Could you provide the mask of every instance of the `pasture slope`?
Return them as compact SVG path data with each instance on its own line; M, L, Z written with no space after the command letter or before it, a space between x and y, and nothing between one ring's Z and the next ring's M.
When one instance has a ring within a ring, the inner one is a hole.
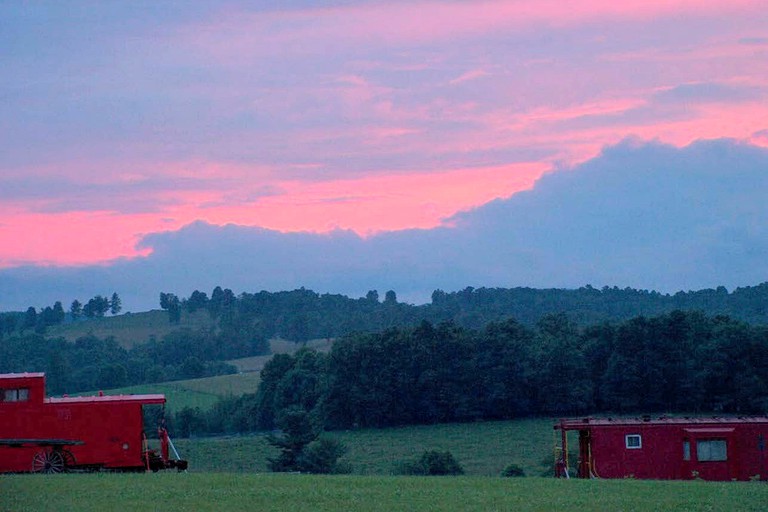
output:
M116 474L22 475L0 476L0 512L116 511L131 512L161 511L165 512L248 511L302 512L375 511L532 511L555 512L560 510L658 512L710 512L714 511L763 512L768 501L768 485L756 483L729 483L616 480L559 480L542 478L422 477L328 476L287 474Z
M175 412L187 407L193 408L198 407L204 410L210 409L220 398L231 395L236 396L256 392L260 378L260 372L249 372L194 379L130 386L115 389L103 390L106 395L131 394L149 394L160 393L165 395L167 400L166 408L170 411ZM85 395L95 395L95 390L78 394Z
M368 429L325 432L326 436L341 441L349 449L343 460L351 465L353 474L362 475L390 475L397 463L416 458L425 450L450 451L470 476L496 476L508 465L513 463L522 467L529 476L551 475L553 459L553 419L526 419L522 420L403 427L383 429ZM185 439L175 439L174 442L183 458L190 460L190 472L267 472L266 459L277 455L277 450L268 443L265 435L256 435Z
M240 396L247 393L256 393L260 379L260 372L266 363L276 353L294 353L303 346L323 352L329 352L333 342L327 339L313 340L300 344L280 339L272 339L270 343L270 354L225 361L237 368L238 373L193 379L129 386L119 388L104 390L105 394L141 394L162 393L167 397L167 410L175 412L187 407L198 407L203 410L211 408L220 398L228 396ZM77 394L84 395L96 395L96 390Z
M193 330L211 328L215 326L207 312L199 311L191 314L183 310L179 324L171 324L168 319L168 312L160 310L153 310L145 312L120 314L116 316L96 318L48 327L47 337L62 337L72 342L81 337L94 336L101 338L112 337L124 348L130 348L138 344L144 343L153 338L160 340L166 335L174 331L186 328Z

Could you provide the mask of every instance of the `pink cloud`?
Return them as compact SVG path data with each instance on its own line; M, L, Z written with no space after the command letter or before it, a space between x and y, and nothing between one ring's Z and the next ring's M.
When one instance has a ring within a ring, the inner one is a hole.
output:
M567 8L560 0L489 0L476 2L438 2L434 1L377 3L337 7L250 13L239 11L230 11L201 27L190 27L186 32L188 40L196 42L204 52L213 52L221 58L235 58L254 51L268 54L278 50L293 53L311 53L332 44L346 44L350 40L386 45L444 40L542 24L555 27L602 21L645 20L671 16L720 16L731 13L740 13L763 6L761 0L734 0L727 2L716 0L627 0L620 2L600 0L579 0L568 3Z
M754 138L753 134L765 126L765 119L768 119L768 105L761 102L753 102L729 107L725 110L721 105L713 104L686 107L687 115L674 119L665 120L661 119L644 123L629 123L619 126L597 126L585 129L562 130L557 133L540 131L525 140L532 144L561 142L563 150L557 158L570 163L583 161L598 154L605 145L613 144L626 137L633 136L645 140L660 140L680 148L700 139L731 138L748 142Z
M489 75L490 73L482 69L477 69L468 71L453 79L448 82L451 84L457 84L473 80L484 77Z
M768 66L756 65L767 59L761 2L746 0L628 0L624 2L502 0L471 2L382 2L276 12L231 11L180 31L168 30L164 44L144 41L153 51L142 61L118 60L119 67L136 71L136 82L122 83L117 75L85 80L99 100L92 104L82 98L84 110L107 117L101 109L128 97L136 112L123 112L116 120L139 118L135 128L108 141L78 139L75 150L31 139L30 151L7 161L23 162L43 153L55 165L5 166L1 173L25 198L6 193L0 236L0 266L27 261L79 263L136 255L134 245L142 233L177 228L195 220L263 226L286 231L346 228L362 233L437 225L454 213L529 187L535 178L558 163L574 164L596 155L605 146L632 135L682 146L696 139L730 137L766 145L767 98L696 102L671 94L662 105L660 94L703 83L768 88ZM660 34L650 41L617 33L646 27L633 22L659 19L679 20L682 37ZM528 34L514 44L531 43L531 51L507 54L500 40L507 35ZM76 115L72 103L55 112L66 126ZM589 43L574 49L566 45L587 32ZM555 42L537 47L540 34L550 34ZM99 97L98 80L108 81L111 90ZM53 94L37 107L42 119ZM139 76L149 69L168 81ZM82 244L67 234L75 224ZM689 42L686 19L709 20L690 26ZM178 94L189 101L171 106ZM130 91L145 79L148 88ZM61 182L68 190L53 190Z
M533 183L547 168L546 164L527 163L479 168L457 169L439 173L408 173L311 183L292 181L280 182L282 194L262 198L252 203L208 208L203 219L215 224L234 223L264 227L281 231L305 231L324 232L335 229L350 229L362 234L412 228L431 228L441 225L443 220L459 211L476 207L498 197L505 197L531 187ZM191 204L176 212L175 218L192 220L200 217L200 212Z
M750 138L750 142L756 145L759 145L763 147L768 147L768 129L763 129L753 133Z
M2 212L4 221L0 226L0 268L26 264L47 265L78 265L104 262L122 257L134 257L147 253L135 249L141 233L164 230L169 228L160 217L152 216L121 216L107 211L87 212L69 212L57 214L38 214L4 208Z
M200 191L174 194L178 202L157 213L125 216L106 211L37 214L8 208L3 212L4 223L0 225L0 268L29 262L72 265L103 262L122 257L134 257L147 253L135 250L142 233L173 230L199 219L215 224L232 223L264 227L281 231L307 231L324 232L336 229L350 229L362 234L410 228L431 228L441 225L443 220L459 211L476 207L498 197L505 197L529 188L546 169L545 164L529 163L479 168L456 169L440 173L411 173L314 183L291 181L279 183L283 193L249 202L221 201L221 193Z

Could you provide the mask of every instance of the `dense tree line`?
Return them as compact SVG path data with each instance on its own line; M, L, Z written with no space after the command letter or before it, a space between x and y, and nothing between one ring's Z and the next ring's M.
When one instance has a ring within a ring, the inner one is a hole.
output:
M423 311L417 307L397 302L395 291L388 291L383 302L379 301L378 292L370 291L365 298L354 299L338 294L321 294L303 288L292 291L275 292L243 293L237 296L229 289L216 287L209 298L205 292L195 291L187 298L180 298L171 293L160 293L160 307L167 311L170 323L179 323L182 310L191 313L206 311L219 327L226 330L247 331L268 338L278 337L300 342L321 338L329 338L356 331L370 331L393 326L414 324L422 318Z
M68 314L60 301L56 301L53 306L46 306L39 310L33 306L29 306L24 313L12 312L0 313L0 339L18 332L22 334L30 330L43 335L49 327L61 324L68 320L73 321L83 318L101 318L109 311L113 316L119 314L122 310L122 301L116 292L109 298L97 295L84 304L75 299L71 304Z
M66 315L61 302L57 301L53 306L47 306L39 311L31 305L24 313L16 312L0 313L0 340L5 336L9 336L17 332L33 331L37 333L44 333L47 328L64 322Z
M225 329L229 326L268 338L279 337L299 342L320 338L334 338L354 332L378 332L389 328L415 325L424 320L436 325L447 321L463 328L481 329L490 322L498 322L511 317L528 326L533 326L544 316L555 313L564 313L571 321L583 326L605 321L627 320L638 315L655 316L676 310L701 311L711 316L725 315L754 324L768 324L768 282L754 287L738 288L731 293L723 288L665 294L645 290L583 287L575 290L518 288L468 288L450 294L436 289L429 304L417 306L399 302L393 290L386 292L384 301L380 301L378 291L370 290L365 297L355 299L336 294L320 294L303 288L294 291L245 293L236 296L231 290L216 287L210 297L204 292L195 290L188 298L179 298L173 294L161 293L161 307L168 311L171 322L178 323L182 309L192 313L203 309Z
M52 394L70 393L181 379L197 378L230 373L234 373L237 369L222 361L264 351L264 341L255 341L255 345L247 347L230 344L212 332L180 330L169 334L161 340L152 340L129 349L122 347L111 337L103 339L93 336L82 337L73 342L69 342L63 338L51 338L35 334L8 337L0 345L0 373L13 372L42 371L46 373L48 392Z
M180 324L182 310L192 313L205 309L222 329L268 338L279 337L301 342L311 339L336 337L353 332L376 332L392 327L414 325L424 319L436 325L449 320L462 327L478 329L490 322L512 317L531 327L543 316L554 313L564 313L580 326L603 321L625 320L638 315L653 316L676 310L698 310L710 315L726 315L754 324L768 324L768 282L756 286L739 288L729 293L724 287L668 294L630 288L606 287L599 289L588 286L577 289L489 288L467 288L454 292L434 291L430 303L419 306L398 302L395 291L387 291L382 302L376 289L369 291L365 297L356 299L338 294L321 294L302 288L294 291L245 293L236 296L232 290L216 287L210 295L197 290L185 299L171 293L160 293L160 307L168 312L170 323ZM99 318L108 313L116 316L122 309L122 301L116 292L109 298L97 295L84 304L74 299L66 316L60 303L38 310L31 306L25 313L0 313L0 337L16 331L34 330L42 334L46 327L68 320Z
M23 314L18 312L7 312L3 313L0 313L0 341L6 336L9 336L15 332L22 320Z
M494 322L479 330L466 329L449 322L434 325L425 321L415 328L391 328L378 333L356 333L336 341L329 355L303 349L297 355L277 355L265 366L257 393L223 401L210 413L192 410L181 411L175 422L180 434L245 431L275 428L275 421L284 411L300 409L317 418L329 429L517 418L532 415L565 415L593 413L766 413L768 409L768 328L744 323L725 316L707 316L701 313L677 311L654 317L637 317L626 321L581 327L562 314L545 316L530 328L514 320Z

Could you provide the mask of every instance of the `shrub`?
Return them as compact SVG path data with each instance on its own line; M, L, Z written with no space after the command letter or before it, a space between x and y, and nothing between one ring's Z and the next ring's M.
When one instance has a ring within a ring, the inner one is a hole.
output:
M308 444L298 459L297 463L298 469L302 472L321 474L338 474L351 472L351 465L344 463L340 463L339 460L347 451L347 447L338 440L322 437Z
M302 471L300 460L304 455L304 448L319 438L320 429L309 413L299 407L289 407L279 413L276 424L282 430L279 435L270 434L267 438L268 442L281 450L277 458L267 458L269 469L274 472L281 472Z
M501 473L501 477L524 477L525 473L523 469L519 466L515 464L510 464L504 468Z
M395 474L414 475L460 475L464 473L464 470L449 451L442 452L431 450L427 450L419 458L414 461L406 461L398 463L394 469Z

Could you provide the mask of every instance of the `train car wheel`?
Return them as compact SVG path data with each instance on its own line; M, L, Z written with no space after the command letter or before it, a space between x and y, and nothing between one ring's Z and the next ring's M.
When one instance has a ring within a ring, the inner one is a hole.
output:
M52 474L64 472L66 468L65 458L62 456L61 452L52 450L48 451L44 450L39 452L33 457L32 466L32 471L37 473Z
M67 471L76 465L76 460L73 454L69 450L63 449L58 453L60 453L64 463L64 471Z

